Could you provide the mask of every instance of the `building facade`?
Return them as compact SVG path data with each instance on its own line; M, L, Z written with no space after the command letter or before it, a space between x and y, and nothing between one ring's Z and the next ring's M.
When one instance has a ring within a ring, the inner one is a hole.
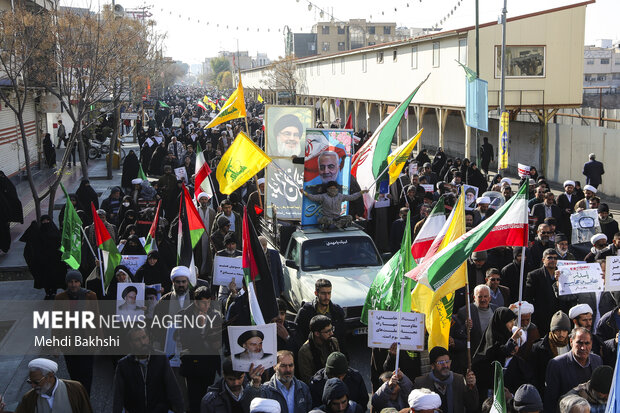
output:
M611 40L605 39L598 41L596 45L585 46L584 51L584 93L599 93L599 87L612 90L603 90L603 93L610 91L615 93L620 86L620 41L613 44Z

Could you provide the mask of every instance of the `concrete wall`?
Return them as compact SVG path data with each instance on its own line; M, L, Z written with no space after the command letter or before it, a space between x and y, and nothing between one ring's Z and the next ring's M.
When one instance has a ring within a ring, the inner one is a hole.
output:
M605 169L605 174L603 178L603 183L598 189L608 196L620 197L620 182L617 178L620 174L620 162L618 162L618 153L620 153L620 130L589 126L549 124L549 154L547 166L547 177L553 181L560 182L566 179L580 180L585 185L585 178L582 174L583 163L587 162L589 153L595 153L599 161L603 162Z

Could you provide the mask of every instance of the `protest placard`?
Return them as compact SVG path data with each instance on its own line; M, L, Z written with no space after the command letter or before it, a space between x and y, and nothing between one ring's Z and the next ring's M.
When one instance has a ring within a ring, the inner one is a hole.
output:
M583 261L565 260L558 260L556 265L558 266L556 267L567 266L568 266L580 264L584 264L587 262Z
M266 368L273 367L277 361L277 330L275 322L268 324L249 326L228 326L229 341L230 351L232 356L233 370L243 372L249 371L251 364L257 365L259 364Z
M605 282L605 291L616 291L620 290L620 256L606 256Z
M600 264L595 263L593 264L583 264L569 265L558 267L560 274L558 284L559 295L565 295L590 292L602 292L604 287L603 274Z
M573 214L570 216L570 220L572 228L572 234L571 239L573 244L585 242L589 242L591 237L596 234L602 232L598 218L598 213L596 209L587 209Z
M424 348L424 340L425 336L424 325L424 314L420 313L406 312L401 313L389 311L370 310L368 320L368 346L372 348L388 348L395 342L400 341L400 345L401 350L414 351L422 351ZM399 314L400 314L400 337L398 333Z
M409 176L412 176L417 174L418 172L418 167L417 163L413 162L409 164Z
M189 182L187 175L187 173L185 167L178 167L180 168L175 168L174 171L177 178L181 180L187 185Z
M518 163L518 173L519 177L523 178L524 177L529 177L530 175L531 166Z
M420 185L425 191L430 193L434 192L434 186L431 184L420 184Z
M136 272L139 268L141 266L146 262L147 256L145 255L121 255L121 259L120 264L125 266L132 272L132 276L136 274Z
M241 286L243 277L242 258L240 257L225 257L216 255L214 258L214 274L213 285L223 285L227 286L234 279L237 286Z

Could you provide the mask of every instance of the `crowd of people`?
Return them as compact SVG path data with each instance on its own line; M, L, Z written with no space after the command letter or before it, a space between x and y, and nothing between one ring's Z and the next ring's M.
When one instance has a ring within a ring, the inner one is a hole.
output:
M620 232L607 204L596 194L604 170L593 153L584 168L587 185L567 179L563 193L556 198L545 178L532 167L520 183L498 174L488 179L489 164L493 161L493 149L486 138L480 149L481 166L467 159L451 158L439 147L432 159L425 148L409 160L398 180L388 188L389 208L376 208L365 220L363 201L351 196L350 218L371 234L380 252L398 251L409 213L413 239L440 197L449 213L463 184L474 187L479 195L466 215L467 230L478 226L515 193L514 188L521 183L529 185L530 242L527 248L498 248L473 254L467 263L471 303L467 308L469 289L456 291L448 348L428 348L428 370L420 352L373 349L370 364L371 377L364 377L349 361L343 309L331 300L332 284L326 278L316 281L313 301L305 303L293 317L287 317L288 306L281 296L285 287L279 253L270 247L267 238L259 237L274 281L279 313L272 321L277 325L277 364L269 370L254 362L248 372L234 371L228 344L224 339L217 355L196 355L213 342L195 330L179 337L180 365L172 365L169 359L152 348L164 339L155 332L137 327L128 332L132 353L114 361L113 412L120 412L365 412L370 406L374 412L490 412L494 360L502 364L509 412L603 412L610 391L620 328L620 294L609 292L560 295L558 291L558 259L600 264L604 271L606 257L619 254ZM104 292L97 271L98 263L84 242L80 269L68 271L59 251L64 208L57 225L49 215L33 222L21 239L25 244L24 256L36 283L49 300L116 300L118 283L132 282L161 285L161 291L146 288L146 299L154 301L154 314L217 314L226 326L251 326L249 296L237 285L213 286L213 257L240 257L244 205L256 227L260 219L256 206L263 206L265 178L251 180L229 195L222 194L213 178L213 196L193 188L197 143L212 171L241 130L264 149L263 104L247 103L248 123L238 120L205 130L211 114L194 104L206 94L217 100L222 91L175 87L147 125L138 125L139 155L131 151L124 161L122 180L101 203L86 179L69 198L80 216L90 245L96 245L91 204L123 254L147 255L146 262L133 272L123 264L114 269L114 278ZM93 411L89 399L95 366L92 356L64 356L71 380L58 378L58 364L44 357L28 363L30 391L24 395L16 412ZM177 265L178 212L184 184L195 198L197 210L206 230L193 252L199 280L192 286L189 268ZM570 218L573 213L596 209L600 231L591 237L589 245L571 241L574 237ZM161 200L161 205L155 248L147 254L140 238L146 236ZM261 346L263 339L257 332L238 341L250 353ZM358 131L358 148L373 132ZM173 171L185 167L186 182ZM139 177L141 168L151 178L147 181ZM522 260L526 271L520 278Z

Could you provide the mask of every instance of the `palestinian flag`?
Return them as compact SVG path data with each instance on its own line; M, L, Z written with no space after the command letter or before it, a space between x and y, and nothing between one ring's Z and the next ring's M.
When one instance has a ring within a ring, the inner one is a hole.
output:
M376 187L377 180L387 167L388 163L387 159L391 149L391 145L396 131L401 120L411 101L428 77L428 75L404 101L400 103L392 113L383 120L371 137L358 151L355 155L352 161L351 174L355 176L361 188L370 190L364 197L364 201L366 209L366 217L370 212L375 201Z
M278 315L278 310L271 272L268 266L266 256L259 241L254 227L248 216L246 206L244 210L242 229L242 264L253 323L257 325L268 323Z
M411 247L411 253L415 261L419 264L426 255L437 236L441 231L446 221L444 202L444 198L442 195L425 221Z
M104 274L103 273L104 293L114 276L114 269L120 264L121 256L114 241L111 237L105 225L98 215L95 206L91 202L91 206L96 243L103 256Z
M160 198L158 204L154 218L146 238L144 248L147 255L151 250L156 251L158 250L156 242L156 232L158 224L159 217L162 200Z
M528 234L528 218L527 195L528 186L527 181L512 198L492 215L476 227L453 241L434 255L428 257L417 267L405 275L436 291L448 281L474 251L481 251L502 246L527 246Z
M183 193L181 197L178 219L177 258L177 265L189 267L190 273L190 283L195 286L197 276L194 261L193 249L200 240L205 231L204 225L185 185L183 185Z
M196 139L196 150L195 179L195 197L197 201L199 195L203 192L208 194L211 199L213 196L213 191L211 185L209 176L211 172L211 170L206 160L199 142Z

